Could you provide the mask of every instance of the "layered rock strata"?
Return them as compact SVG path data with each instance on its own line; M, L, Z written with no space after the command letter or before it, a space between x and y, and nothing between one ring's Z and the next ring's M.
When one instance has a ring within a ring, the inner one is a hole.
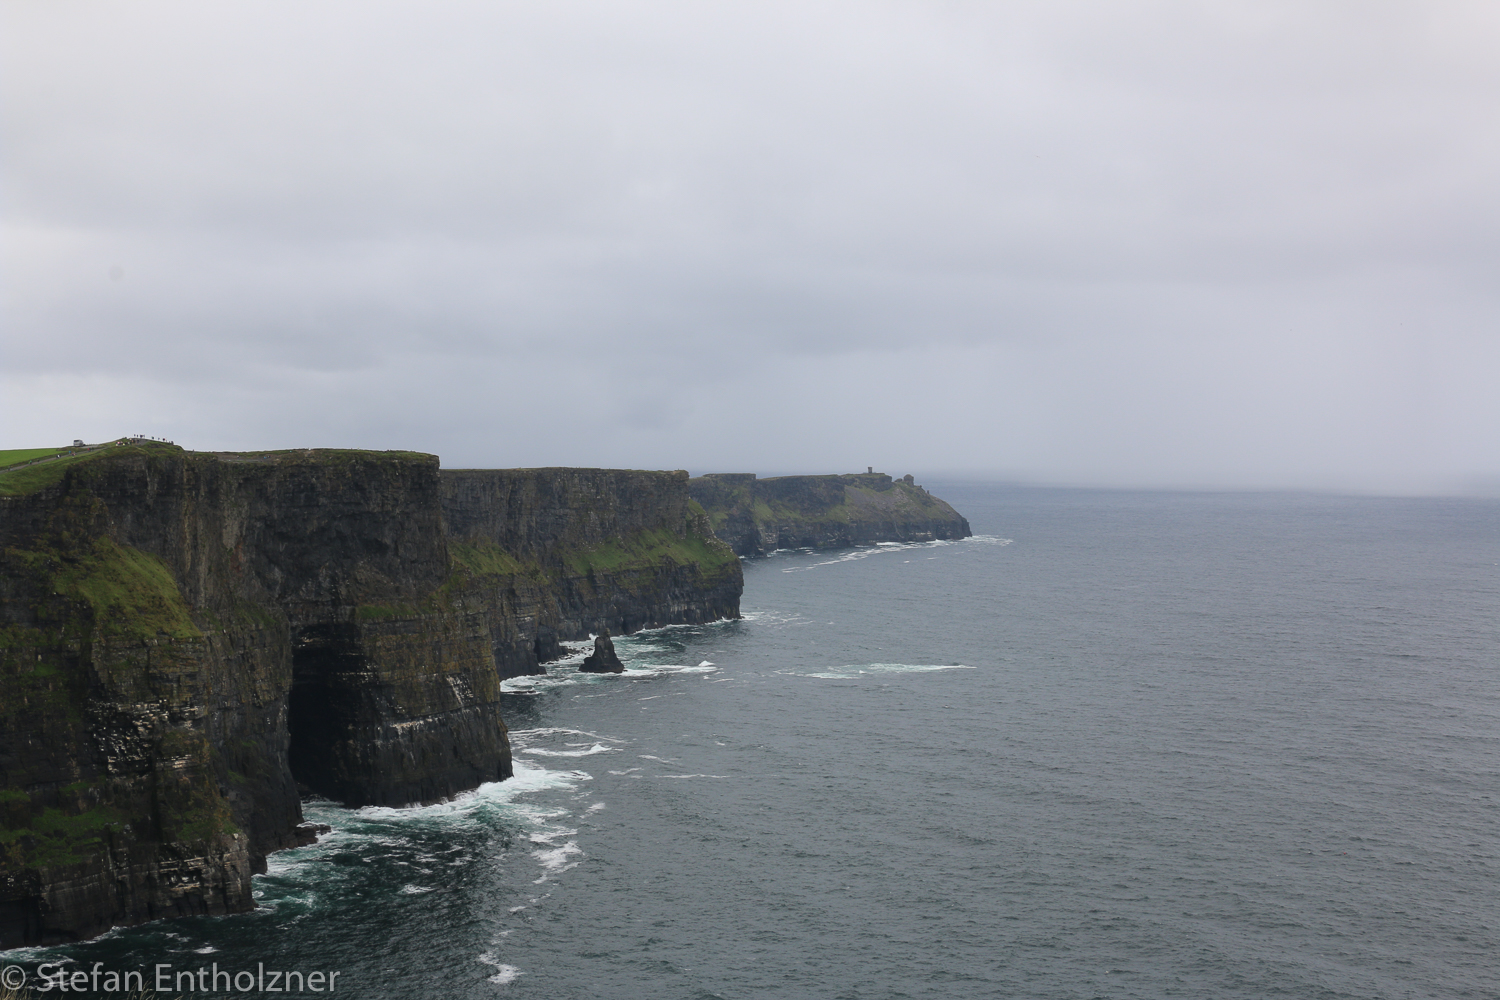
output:
M897 481L888 475L874 472L866 474L776 477L759 480L754 473L710 474L690 480L690 495L707 511L715 535L742 557L761 556L777 549L846 547L887 542L927 541L968 537L973 534L966 519L950 506L915 483L910 474Z
M492 648L502 678L541 671L539 664L564 652L559 642L608 630L617 635L669 624L691 624L737 616L744 578L737 560L716 539L703 509L690 498L686 472L548 468L515 470L459 470L442 472L442 507L453 559L481 583L483 602L502 611L492 617Z
M253 454L196 454L148 443L107 449L0 475L0 947L73 940L116 926L172 915L232 913L252 908L250 877L271 851L307 842L299 796L312 791L352 805L433 801L511 774L510 751L499 709L501 678L535 670L566 641L609 627L625 632L648 626L738 616L739 561L711 535L706 518L687 496L686 474L569 470L445 473L433 455L312 451Z

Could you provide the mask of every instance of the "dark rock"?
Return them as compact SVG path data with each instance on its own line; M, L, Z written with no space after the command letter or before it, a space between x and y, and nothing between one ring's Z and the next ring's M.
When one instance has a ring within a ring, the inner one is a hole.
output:
M296 827L293 832L298 846L308 846L316 843L319 836L331 833L331 827L325 824L303 823Z
M584 672L601 673L622 673L624 668L616 653L609 631L605 628L595 639L594 651L586 657L579 669Z

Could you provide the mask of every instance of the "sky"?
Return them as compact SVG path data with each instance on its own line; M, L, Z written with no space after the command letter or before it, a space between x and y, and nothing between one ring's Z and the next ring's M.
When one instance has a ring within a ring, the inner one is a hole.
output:
M247 2L7 0L0 17L0 449L147 434L203 450L331 446L435 451L447 467L594 466L772 473L861 471L1091 486L1431 493L1500 492L1500 5L1456 2L821 2Z

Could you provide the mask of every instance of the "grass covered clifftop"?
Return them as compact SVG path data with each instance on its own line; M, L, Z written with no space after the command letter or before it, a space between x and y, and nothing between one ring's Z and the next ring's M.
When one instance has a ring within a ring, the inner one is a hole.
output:
M923 541L968 537L972 532L967 521L956 510L915 483L910 475L898 480L883 473L758 478L752 473L710 474L689 480L691 497L704 508L716 536L727 543L739 556L759 556L780 548L832 548L888 542Z

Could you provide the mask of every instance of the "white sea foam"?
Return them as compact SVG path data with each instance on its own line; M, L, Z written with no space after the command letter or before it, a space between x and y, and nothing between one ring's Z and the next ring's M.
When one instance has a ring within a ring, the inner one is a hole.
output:
M862 560L875 555L907 551L920 548L931 548L948 546L955 543L947 540L933 540L935 541L906 543L894 542L881 542L873 546L851 549L831 558L807 565L786 567L782 573L805 572L821 567Z
M485 783L475 790L461 794L448 801L432 805L399 807L367 806L354 811L360 819L409 823L415 821L439 822L469 819L479 812L500 804L514 804L519 797L534 792L570 787L574 782L589 777L574 771L556 771L529 764L523 760L515 760L513 777L503 782Z
M898 673L913 673L965 669L974 669L970 666L961 664L937 665L922 665L887 663L872 663L857 665L845 665L824 671L809 673L803 676L825 679L851 679L864 675Z
M433 869L398 856L413 846L407 831L414 828L456 830L468 827L488 827L501 818L543 838L567 836L576 831L557 822L572 813L568 809L528 800L532 793L570 789L592 777L581 772L550 770L518 757L514 763L514 777L502 783L491 783L437 805L404 808L368 807L352 810L327 801L311 801L304 806L309 820L330 824L332 832L321 836L316 844L270 855L266 878L277 880L276 900L261 902L268 908L292 907L294 911L315 909L320 903L328 858L352 850L368 861L384 856L416 873L430 875ZM401 890L405 895L430 891L415 882ZM419 853L416 858L438 867L444 859Z
M793 566L782 569L783 573L803 572L830 565L861 560L874 555L923 549L933 549L968 543L1005 546L1012 543L1011 539L990 535L973 535L963 539L953 540L940 539L922 542L881 542L871 546L857 548L843 552L832 558L807 565Z
M501 683L501 692L508 694L535 694L556 688L576 685L578 680L575 674L550 674L528 675L504 679Z
M629 679L643 679L680 674L703 674L717 672L718 668L712 664L694 666L675 664L627 664L624 674L612 675Z
M509 734L513 742L519 739L523 740L548 736L563 735L582 736L594 740L600 740L613 739L592 732L562 727L540 727L529 729L512 729Z
M721 618L710 621L692 624L678 624L661 626L654 628L642 629L627 636L616 637L628 643L652 639L658 636L669 636L674 633L693 633L701 630L734 625L739 619L725 618Z
M492 953L484 953L477 958L481 963L491 966L497 970L495 974L488 977L488 981L500 985L506 985L512 982L523 973L515 966L503 963Z
M526 800L531 793L570 789L593 776L577 771L559 771L539 766L518 755L514 762L514 776L503 783L490 783L447 802L429 806L400 808L368 807L350 811L331 803L309 804L308 817L335 826L335 834L326 835L317 845L272 855L270 874L300 882L307 874L306 863L326 860L329 854L353 847L372 860L385 846L396 852L410 849L411 841L405 833L413 827L461 828L469 825L487 827L501 817L508 823L519 822L536 850L530 852L542 869L540 882L575 865L584 852L571 838L579 832L564 820L574 812L566 807ZM562 728L524 730L514 734L520 742L570 736L597 738L597 734ZM390 860L426 877L439 865L447 858L418 852L415 864L403 857ZM615 750L602 742L593 742L587 749L542 752L558 757L583 756ZM407 896L434 891L423 879L404 886L400 891ZM312 907L318 902L311 891L305 898L284 894L281 901ZM343 846L330 847L327 841L339 839L340 834Z
M499 965L497 973L489 977L487 981L500 985L506 985L512 982L522 974L517 967L509 965Z
M563 845L545 850L533 851L532 855L542 867L544 873L532 883L538 885L546 883L551 877L576 867L584 853L575 841L570 840ZM575 855L579 859L574 861Z
M744 612L741 620L752 623L768 625L773 627L811 625L816 623L812 620L795 612L786 612L774 610L760 609Z
M537 693L541 689L565 685L610 683L619 679L640 680L679 674L699 674L716 672L718 668L713 664L705 661L696 666L690 665L663 663L644 663L633 660L629 651L621 649L625 668L622 673L587 673L577 670L566 679L545 679L534 677L510 679L502 683L502 692L519 694ZM653 652L671 652L668 650L653 650Z
M529 835L528 839L535 844L543 844L551 846L551 842L559 837L576 835L579 832L575 829L562 828L558 828L550 832L534 832Z
M560 846L532 852L545 869L556 872L573 866L569 859L575 855L583 854L582 850L575 841L570 840Z
M618 748L606 746L600 743L596 743L588 749L572 751L559 751L536 748L523 748L517 752L536 755L554 757L579 758L598 754L618 752Z

